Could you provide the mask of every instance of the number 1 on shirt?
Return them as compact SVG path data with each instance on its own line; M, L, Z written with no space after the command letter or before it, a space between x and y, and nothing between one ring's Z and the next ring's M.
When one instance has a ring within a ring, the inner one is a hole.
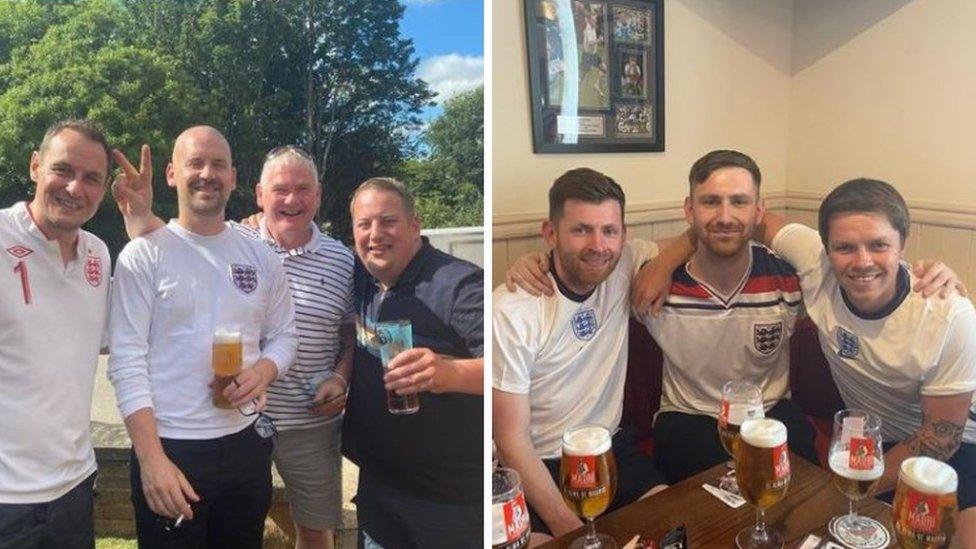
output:
M31 292L26 263L22 260L16 264L13 270L20 275L23 294L25 304L31 304Z

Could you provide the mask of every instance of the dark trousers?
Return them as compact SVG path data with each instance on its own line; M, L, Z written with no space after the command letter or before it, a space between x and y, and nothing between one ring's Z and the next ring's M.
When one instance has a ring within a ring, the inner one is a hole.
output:
M655 421L653 430L655 459L659 468L671 484L676 483L731 458L725 451L720 442L715 418L703 415L693 415L675 412L659 413ZM815 464L819 464L814 443L814 431L800 408L790 400L785 399L780 401L764 415L782 421L787 429L790 450Z
M413 494L375 478L361 468L359 475L358 488L354 501L356 505L359 530L358 547L374 547L377 543L385 549L464 548L474 549L483 547L483 502L457 503L434 501ZM367 543L363 535L368 535L372 543Z
M193 520L184 520L180 526L174 528L172 520L153 513L149 508L143 492L139 463L133 451L131 462L130 477L139 548L258 548L262 547L264 521L271 504L272 488L270 467L273 441L259 437L253 427L249 426L242 431L216 439L194 440L161 439L165 454L182 471L201 500L191 504L194 514Z
M657 469L651 457L640 452L637 446L637 430L631 427L623 427L612 437L612 450L617 466L618 476L617 489L607 510L609 512L633 502L655 486L667 483L664 477ZM549 528L529 505L532 532L551 534ZM558 488L560 458L542 460Z
M93 502L96 473L90 476L61 497L49 502L32 504L0 504L0 549L85 549L94 548Z

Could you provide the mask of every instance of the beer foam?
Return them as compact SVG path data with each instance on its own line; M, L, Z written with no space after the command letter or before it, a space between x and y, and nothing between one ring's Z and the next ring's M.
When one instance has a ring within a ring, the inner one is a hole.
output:
M924 456L908 458L902 462L900 469L902 481L920 492L927 494L939 495L956 492L958 484L958 477L956 471L946 463Z
M787 431L785 425L781 422L775 419L769 418L759 418L755 419L747 419L742 425L739 433L742 440L754 447L773 448L777 447L787 442Z
M611 446L611 438L607 430L601 427L595 426L590 427L584 427L566 434L563 438L563 451L568 455L577 455L581 456L598 455L610 450Z
M850 454L848 450L841 450L831 454L829 460L829 465L830 469L842 477L853 480L860 481L872 481L882 476L884 471L884 464L883 457L875 457L873 460L873 465L872 469L853 469L849 466Z
M240 331L235 331L219 329L214 332L213 338L213 342L217 344L232 344L240 342L242 339Z

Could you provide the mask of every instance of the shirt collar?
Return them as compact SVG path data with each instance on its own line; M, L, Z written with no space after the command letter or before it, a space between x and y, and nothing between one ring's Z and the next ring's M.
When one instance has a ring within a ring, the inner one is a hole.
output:
M311 239L304 245L288 250L281 246L267 228L266 218L262 217L259 222L258 230L262 239L275 247L275 249L293 256L301 255L316 251L321 244L322 234L314 222L310 222Z
M596 287L584 294L577 293L568 288L560 278L556 272L554 256L550 251L549 258L550 272L556 284L557 288L563 296L572 301L579 303L586 301L595 292Z
M12 209L14 214L15 221L19 224L24 231L37 240L39 244L51 249L60 255L60 248L58 242L52 239L48 239L40 229L36 223L26 201L22 201L15 204ZM76 257L84 257L84 249L86 244L83 231L78 229L76 243Z
M910 293L910 277L908 268L903 264L901 264L897 273L896 286L896 292L892 300L878 311L871 313L860 311L849 299L846 293L841 286L840 292L844 302L849 311L859 318L866 320L877 320L886 317L896 310Z
M397 279L389 288L397 287L402 284L407 284L420 277L424 268L434 251L433 247L426 236L421 236L421 246ZM380 284L378 280L370 274L373 283L379 286Z

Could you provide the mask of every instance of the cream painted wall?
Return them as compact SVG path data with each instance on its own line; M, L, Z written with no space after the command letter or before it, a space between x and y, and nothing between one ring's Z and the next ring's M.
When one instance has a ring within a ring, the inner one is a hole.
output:
M492 132L492 194L494 226L543 218L546 212L546 193L553 179L568 169L585 165L606 172L623 185L628 197L628 211L666 203L678 203L687 193L687 171L694 160L713 148L734 148L749 152L764 169L764 192L784 191L786 178L790 76L782 55L791 48L792 3L775 0L752 0L744 10L728 10L720 3L697 0L666 1L665 9L665 53L666 153L540 155L532 154L531 123L522 0L493 0L492 5ZM723 27L736 30L726 34ZM761 32L763 40L754 40Z
M788 192L815 193L821 196L840 183L857 175L883 179L895 185L910 203L933 202L976 213L976 185L973 181L976 139L971 134L976 125L976 3L971 0L913 0L794 75L790 111ZM797 29L810 35L818 20L809 21L797 9ZM835 4L850 4L845 0L829 0Z

